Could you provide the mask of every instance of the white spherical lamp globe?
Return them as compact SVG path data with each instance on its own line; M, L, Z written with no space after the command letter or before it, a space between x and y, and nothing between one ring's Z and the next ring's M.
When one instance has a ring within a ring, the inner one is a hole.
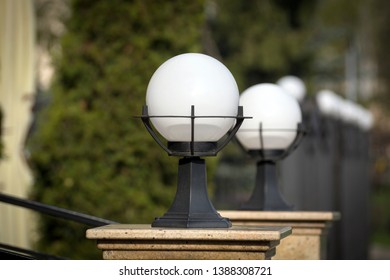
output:
M293 143L297 135L298 124L302 121L302 113L298 101L290 95L285 92L280 86L268 83L264 83L250 87L241 94L240 101L240 105L243 106L246 115L254 117L244 121L236 135L241 144L248 150L285 150ZM260 123L262 128L262 139L260 136Z
M194 123L194 142L216 142L226 134L233 125L238 112L239 92L237 84L232 74L221 62L207 55L196 53L187 53L173 57L162 64L154 73L147 87L146 103L151 121L158 132L167 140L173 142L191 142L191 119L182 116L191 116L191 106L194 105L196 117ZM202 116L215 116L215 118L202 118Z
M277 85L281 86L286 92L290 94L300 102L303 100L306 94L306 87L303 81L299 78L295 76L290 75L288 76L283 77L277 81Z
M321 90L317 93L316 97L316 101L319 109L322 114L326 116L329 116L335 118L340 118L343 102L342 98L332 91L330 90L324 89L326 90Z

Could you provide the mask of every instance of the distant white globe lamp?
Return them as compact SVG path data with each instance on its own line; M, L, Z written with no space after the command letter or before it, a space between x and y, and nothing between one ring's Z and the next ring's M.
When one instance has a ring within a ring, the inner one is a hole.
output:
M301 79L297 77L292 75L288 75L281 78L276 82L276 84L283 88L286 92L295 98L298 102L302 102L304 99L306 95L306 88L305 84Z

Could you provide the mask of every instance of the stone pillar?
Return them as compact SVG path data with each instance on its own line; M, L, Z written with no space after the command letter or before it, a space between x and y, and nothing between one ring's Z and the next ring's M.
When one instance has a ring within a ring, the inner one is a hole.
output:
M286 260L311 260L326 259L327 237L328 230L334 222L340 219L340 214L336 212L320 212L298 211L222 211L217 211L222 215L230 219L234 226L280 226L278 227L288 226L292 226L292 234L286 238L282 240L273 259Z
M276 249L282 239L291 234L291 227L287 226L234 226L230 228L165 228L151 227L150 225L122 224L115 224L87 230L86 234L87 238L97 240L97 247L103 251L103 259L120 260L171 260L175 259L180 260L193 260L197 259L206 260L226 260L230 259L259 260L271 259L275 255Z

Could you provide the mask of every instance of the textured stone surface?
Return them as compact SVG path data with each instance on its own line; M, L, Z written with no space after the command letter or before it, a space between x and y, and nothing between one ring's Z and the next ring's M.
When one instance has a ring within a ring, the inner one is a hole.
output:
M281 241L279 246L273 259L288 260L298 259L307 260L326 259L326 244L327 232L333 222L340 219L340 214L335 212L321 212L293 211L289 212L285 211L218 211L221 215L230 219L234 225L257 226L292 226L292 234Z
M103 251L103 259L214 259L271 259L275 254L275 248L279 245L280 240L291 234L291 227L281 226L236 226L226 229L189 229L167 228L153 228L148 225L136 225L116 224L90 229L86 232L87 238L97 240L97 247Z

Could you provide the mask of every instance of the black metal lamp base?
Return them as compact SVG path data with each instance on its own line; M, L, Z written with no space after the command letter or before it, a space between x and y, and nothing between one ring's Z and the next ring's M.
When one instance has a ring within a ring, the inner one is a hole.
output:
M196 214L192 216L188 214L167 212L161 217L155 219L151 226L154 227L184 228L230 228L232 225L229 219L221 217L218 213L209 215L205 214Z
M257 171L255 188L248 202L244 203L240 208L242 210L258 210L281 211L286 211L293 210L293 206L289 205L284 199L278 187L276 169L276 162L288 156L298 146L306 132L301 123L298 123L296 130L297 134L293 142L285 149L264 149L263 143L264 145L262 123L260 123L259 131L260 133L260 149L252 150L247 151L249 155L257 160ZM245 151L239 140L238 143Z
M146 128L156 142L171 156L179 156L184 158L179 160L178 181L176 196L170 208L162 217L156 218L151 227L203 228L226 228L231 227L231 222L226 218L221 217L216 211L208 197L207 190L205 161L199 157L210 156L215 156L222 148L226 146L236 133L245 119L250 117L244 117L242 105L238 107L237 116L197 116L195 113L195 106L191 105L191 115L177 116L166 115L158 116L149 116L147 106L143 107L141 118ZM182 142L169 141L165 144L164 142L154 130L150 120L152 118L186 118L191 120L191 128L190 141ZM235 124L218 142L195 142L195 120L201 118L230 118L235 119Z
M276 165L274 161L258 161L257 166L256 183L255 188L249 200L240 207L241 210L255 210L284 211L288 211L293 210L293 206L289 205L285 200L279 190L277 182Z
M185 157L179 160L177 191L173 202L170 208L162 217L156 218L151 227L165 227L188 228L227 228L231 227L231 222L226 218L221 217L210 202L207 191L207 181L205 160L201 159L198 157Z

